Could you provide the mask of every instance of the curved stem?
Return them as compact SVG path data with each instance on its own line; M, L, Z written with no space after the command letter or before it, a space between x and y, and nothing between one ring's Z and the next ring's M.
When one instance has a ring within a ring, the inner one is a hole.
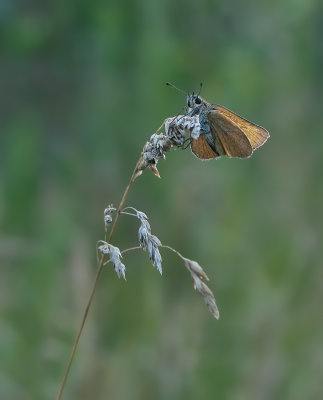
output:
M97 286L99 278L103 268L105 255L102 255L99 263L95 278L90 295L85 308L81 322L80 327L75 338L70 356L60 387L56 400L61 400L63 392L70 370L76 351L88 314ZM114 233L119 219L120 213L124 205L129 192L131 186L134 181L138 175L138 170L137 168L140 162L141 158L140 158L137 163L129 182L126 188L117 210L117 214L111 229L107 242L109 243L112 238Z
M183 260L185 260L185 257L181 255L178 251L167 245L161 245L160 247L169 249L170 250L175 253Z
M57 398L57 400L61 400L63 392L70 369L75 355L79 340L83 330L87 317L97 285L102 269L104 262L104 256L102 256L100 261L95 279L89 298L84 312L83 315L80 327L76 336L74 342L71 353L65 372L64 376L62 380L59 392Z

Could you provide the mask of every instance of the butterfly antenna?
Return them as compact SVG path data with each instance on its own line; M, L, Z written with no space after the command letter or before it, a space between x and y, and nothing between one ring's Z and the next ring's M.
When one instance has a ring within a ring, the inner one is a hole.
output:
M197 95L198 97L200 95L202 88L203 84L204 83L200 82L200 86L199 91Z
M185 95L189 94L187 93L181 89L180 89L174 85L169 82L166 82L166 85L171 87L182 93L184 93Z

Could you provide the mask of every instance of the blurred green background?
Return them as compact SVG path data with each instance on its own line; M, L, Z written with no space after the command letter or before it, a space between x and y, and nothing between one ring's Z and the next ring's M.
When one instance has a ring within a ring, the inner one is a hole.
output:
M190 259L197 260L209 275L221 316L219 321L214 320L191 284L191 280L180 259L163 250L163 277L152 266L145 252L124 255L128 281L119 280L111 268L103 270L63 399L144 399L314 400L323 398L322 373L323 369L322 170L323 4L316 0L255 1L167 0L99 1L32 1L27 4L4 0L0 8L1 36L0 237L1 278L0 283L0 399L55 399L96 271L96 241L104 238L103 209L110 203L117 205L145 142L165 118L181 112L186 97L164 85L167 80L188 91L198 90L200 80L204 83L202 94L209 102L219 103L268 129L272 138L248 160L228 159L201 162L188 151L173 150L159 165L161 181L147 171L136 181L126 202L148 214L155 235ZM112 243L123 249L137 244L138 223L133 217L122 216Z

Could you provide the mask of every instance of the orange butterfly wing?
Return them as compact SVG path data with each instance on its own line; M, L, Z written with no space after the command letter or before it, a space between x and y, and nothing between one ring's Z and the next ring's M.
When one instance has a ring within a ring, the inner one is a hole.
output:
M212 149L207 142L205 138L205 135L201 135L196 139L191 138L191 149L192 151L198 158L203 159L212 159L220 156L218 155L220 154L215 153Z
M236 123L226 116L221 112L217 110L212 110L207 114L213 138L218 139L222 146L225 154L229 157L237 157L244 158L248 157L252 154L253 150L250 142L245 134Z
M220 105L214 104L214 108L219 111L224 115L235 123L243 132L247 137L253 149L254 150L264 144L270 136L268 131L264 128L249 121L239 116L231 111Z
M207 118L209 123L211 134L201 134L198 139L191 139L191 147L192 151L198 158L205 159L209 159L216 158L222 155L226 155L229 157L236 157L245 158L250 157L253 151L265 143L270 136L267 130L241 117L222 106L214 104L213 109L207 112Z

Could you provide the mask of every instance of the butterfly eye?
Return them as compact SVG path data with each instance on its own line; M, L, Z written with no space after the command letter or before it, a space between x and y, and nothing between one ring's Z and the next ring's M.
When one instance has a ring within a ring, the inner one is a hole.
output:
M196 97L195 100L195 104L201 104L201 99L198 97Z

